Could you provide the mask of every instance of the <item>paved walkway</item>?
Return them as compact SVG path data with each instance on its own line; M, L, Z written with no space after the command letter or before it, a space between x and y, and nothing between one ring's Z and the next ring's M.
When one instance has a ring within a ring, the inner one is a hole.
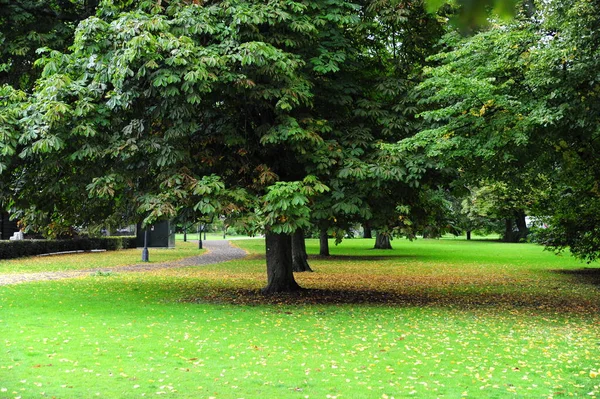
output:
M163 263L143 263L134 265L110 268L91 269L72 271L10 274L0 275L0 286L36 281L51 280L56 280L80 277L93 274L99 272L142 272L161 269L187 267L219 263L242 258L246 256L246 252L242 249L231 246L227 240L220 241L203 241L203 247L209 251L201 255Z

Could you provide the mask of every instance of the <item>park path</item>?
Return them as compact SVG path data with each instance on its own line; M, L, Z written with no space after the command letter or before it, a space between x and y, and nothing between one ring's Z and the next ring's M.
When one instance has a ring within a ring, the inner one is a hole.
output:
M35 273L20 273L0 275L0 286L24 283L28 282L39 281L56 280L81 277L93 274L99 272L143 272L162 269L187 267L212 264L224 262L245 257L247 253L243 250L233 246L227 241L203 241L203 247L208 251L201 255L163 263L142 263L134 265L115 267L100 268L72 271L43 272Z

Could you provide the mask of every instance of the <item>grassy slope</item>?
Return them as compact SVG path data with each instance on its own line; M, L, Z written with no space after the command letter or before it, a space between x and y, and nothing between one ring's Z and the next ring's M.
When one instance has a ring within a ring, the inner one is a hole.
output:
M310 258L316 273L296 275L303 287L320 289L298 296L276 296L265 300L253 291L264 284L264 260L258 254L245 261L189 269L0 287L0 397L125 398L160 396L178 398L294 398L476 397L480 398L588 396L599 396L600 302L598 298L598 275L568 257L557 257L534 246L448 240L394 241L395 251L371 251L372 240L350 240L332 249L333 259ZM248 250L262 250L261 240L235 242ZM309 242L309 252L316 253L316 242Z

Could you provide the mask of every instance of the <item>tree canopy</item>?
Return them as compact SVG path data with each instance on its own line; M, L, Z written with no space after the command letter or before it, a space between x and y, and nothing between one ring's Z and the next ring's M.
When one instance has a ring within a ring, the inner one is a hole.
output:
M445 40L446 50L434 56L437 66L429 69L427 78L420 88L423 101L432 108L421 115L432 126L401 144L406 151L420 150L444 164L451 164L462 173L474 176L487 176L520 187L543 187L527 207L531 212L548 218L548 229L540 234L544 243L558 249L569 247L574 254L588 260L596 259L600 247L595 244L598 236L597 194L598 168L596 164L598 140L598 18L593 1L576 0L565 2L539 2L534 13L528 10L509 23L499 23L471 37L461 37L451 32Z

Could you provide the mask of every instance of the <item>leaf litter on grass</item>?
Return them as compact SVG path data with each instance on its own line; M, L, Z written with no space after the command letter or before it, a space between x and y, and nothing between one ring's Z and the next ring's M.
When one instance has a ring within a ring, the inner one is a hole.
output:
M344 273L343 266L313 259L314 273L297 274L297 280L309 290L295 295L260 296L257 290L265 283L262 260L202 268L156 271L143 275L118 275L110 279L90 279L60 283L36 284L0 291L0 329L4 330L4 351L0 350L0 376L14 376L4 388L25 397L41 390L61 398L92 397L98 392L101 397L216 397L349 398L524 397L598 396L598 354L600 330L596 287L586 281L572 282L569 276L548 272L535 282L535 274L500 272L469 266L449 278L450 268L420 267L398 269L396 274L371 273L370 268L393 268L393 257L380 264L365 263ZM35 348L19 354L20 348ZM13 369L1 368L10 363Z

